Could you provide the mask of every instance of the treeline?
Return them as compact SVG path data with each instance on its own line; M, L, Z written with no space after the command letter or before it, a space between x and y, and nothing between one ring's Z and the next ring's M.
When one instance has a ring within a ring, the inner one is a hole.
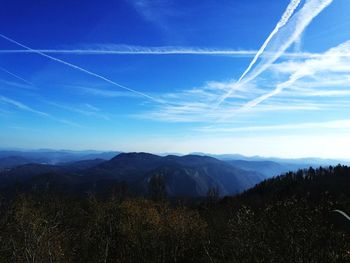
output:
M217 189L208 190L208 199L200 204L166 200L162 178L155 178L150 181L150 194L149 198L132 196L125 191L101 197L90 195L86 197L67 197L51 191L20 194L10 200L3 199L0 203L0 262L350 262L350 234L339 228L330 221L330 212L334 209L350 210L350 168L342 166L326 168L302 170L269 180L238 196L217 200Z

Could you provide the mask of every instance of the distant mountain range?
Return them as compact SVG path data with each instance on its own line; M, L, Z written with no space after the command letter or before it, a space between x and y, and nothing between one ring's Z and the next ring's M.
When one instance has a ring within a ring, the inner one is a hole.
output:
M314 157L307 158L287 159L272 157L266 157L256 156L248 157L243 155L237 154L223 154L219 155L196 152L197 153L191 153L202 156L210 156L220 160L226 161L242 169L256 171L264 174L267 178L275 176L291 171L312 167L316 168L321 166L323 167L332 165L334 166L339 164L346 165L350 165L350 160L340 160L332 159L312 158Z
M296 164L313 165L321 166L328 165L346 164L346 165L350 164L350 160L342 159L328 159L311 157L303 158L281 158L273 157L251 156L246 156L238 154L212 154L208 153L194 152L195 153L190 153L193 154L203 156L209 156L222 160L234 160L257 161L270 161L280 163Z
M147 153L122 153L108 161L97 159L72 163L62 163L58 165L38 164L26 164L7 169L1 173L0 185L4 188L9 188L19 183L27 185L23 188L46 187L51 184L58 188L85 191L100 191L104 190L103 188L114 183L126 183L132 191L138 194L147 194L149 182L153 176L163 176L166 188L166 192L171 196L184 196L188 197L205 196L208 190L216 187L221 195L231 195L240 192L253 186L265 178L263 174L253 171L247 171L234 166L227 162L221 161L211 157L190 155L184 156L178 156L170 155L164 157Z
M106 152L96 151L81 151L59 150L41 149L39 150L0 150L0 168L8 168L13 167L19 165L31 163L50 164L56 164L68 162L73 162L85 160L100 159L109 160L121 152L115 151Z
M221 155L207 156L201 153L182 156L174 155L161 156L147 153L131 153L84 151L56 151L47 149L34 151L0 151L0 190L10 189L19 184L25 190L36 188L54 187L65 191L78 192L84 192L103 191L115 184L126 183L132 192L143 195L147 193L150 180L155 176L160 176L164 179L166 191L170 196L183 196L190 197L205 196L209 189L218 188L220 195L233 195L252 187L264 179L302 168L325 166L341 163L342 161L317 159L316 158L288 160L275 158L249 157L238 155Z

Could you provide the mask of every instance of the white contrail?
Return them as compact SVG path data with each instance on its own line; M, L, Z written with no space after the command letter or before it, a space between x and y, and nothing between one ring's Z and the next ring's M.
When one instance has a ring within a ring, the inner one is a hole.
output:
M35 51L26 49L12 49L0 50L0 54L20 54L35 53L40 52L48 54L58 54L81 55L205 55L212 56L210 55L237 57L253 57L257 54L258 50L239 50L217 49L189 48L179 48L175 47L171 48L165 47L135 47L137 48L123 49L36 49ZM287 58L305 58L316 57L320 54L315 53L303 52L287 52L282 55ZM269 56L273 56L275 54L266 52L265 54Z
M49 117L51 116L47 113L36 110L20 102L9 98L4 96L0 95L0 101L2 101L13 106L17 107L19 109L34 113L45 117Z
M13 106L21 110L33 113L39 115L43 117L48 118L53 120L64 124L67 125L75 127L83 128L83 126L65 119L63 119L57 118L52 115L48 113L36 110L25 104L16 100L0 95L0 101Z
M270 49L266 52L263 52L264 56L261 62L255 68L252 72L248 72L249 76L244 78L237 84L238 86L243 85L253 80L268 68L272 64L279 58L280 58L287 49L298 39L305 29L320 12L334 1L332 0L308 0L301 9L294 14L291 18L288 23L285 23L284 27L280 27L278 34L276 34L270 39L269 44L265 49L270 45ZM231 95L235 88L236 87L232 87L219 101L216 106L216 108L227 98ZM271 56L265 56L265 53L269 53L274 54Z
M125 48L105 49L45 49L35 50L43 53L62 54L90 55L152 55L225 55L243 57L249 57L253 56L257 52L254 50L244 50L214 49L195 48L167 47L131 47L126 49ZM0 54L2 53L6 54L17 53L34 53L33 51L25 49L26 50L20 49L8 49L6 50L0 50ZM295 54L291 53L290 56L303 56L307 54Z
M298 70L291 75L288 80L282 83L278 84L276 88L270 92L267 93L245 104L239 111L246 111L253 107L254 107L266 100L280 93L285 89L292 85L301 78L312 75L322 70L335 68L336 65L339 64L341 58L340 54L348 54L350 51L350 40L349 40L341 44L336 47L330 49L324 53L324 56L317 59L311 59L304 62L299 65ZM347 60L346 61L344 64L346 64Z
M33 84L30 82L24 79L16 74L9 71L2 67L0 67L0 70L14 77L15 78L20 80L26 83L27 84L32 86Z
M287 7L281 18L273 30L258 51L249 65L240 77L235 85L239 85L242 80L248 73L255 64L268 45L272 39L278 32L289 20L292 15L299 5L301 1L302 0L291 0L291 1ZM220 99L216 106L217 107L229 96L231 95L234 89L232 89Z
M79 55L206 55L210 56L213 55L233 57L255 57L258 51L256 50L230 50L208 49L179 49L175 48L173 49L159 48L148 47L150 48L143 47L136 49L128 50L116 49L110 50L112 49L37 49L33 50L23 49L12 49L0 50L0 54L29 54L36 53L40 52L48 54L56 54ZM285 58L298 58L302 59L317 58L323 55L319 53L301 52L284 52L281 56ZM268 57L276 55L272 52L264 52L264 56ZM350 54L341 54L338 56L350 56Z
M292 0L287 7L287 8L282 16L280 20L275 27L263 44L260 48L251 62L247 68L238 80L238 83L242 80L251 69L265 49L275 34L277 34L280 28L284 26L287 23L294 12L299 5L301 1L302 0Z
M13 43L33 52L57 62L61 63L70 67L78 70L95 77L105 81L113 85L123 89L139 95L156 102L159 103L164 104L164 102L144 93L138 91L127 87L117 83L103 76L85 69L81 67L65 61L46 54L40 51L31 48L12 39L2 34L0 34L0 38L1 37L7 40L12 43Z

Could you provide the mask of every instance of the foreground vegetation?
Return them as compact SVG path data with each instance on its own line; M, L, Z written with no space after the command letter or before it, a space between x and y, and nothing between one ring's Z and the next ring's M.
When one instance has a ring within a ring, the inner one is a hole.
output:
M0 262L350 262L350 233L331 223L330 213L334 208L350 212L350 168L338 166L327 168L302 170L265 181L254 188L238 196L219 200L217 191L213 190L209 191L207 200L199 203L193 203L178 201L167 201L164 195L164 187L159 179L151 181L149 197L136 197L121 191L116 191L108 196L66 197L61 193L54 192L49 189L25 193L17 193L14 198L1 200L0 235Z

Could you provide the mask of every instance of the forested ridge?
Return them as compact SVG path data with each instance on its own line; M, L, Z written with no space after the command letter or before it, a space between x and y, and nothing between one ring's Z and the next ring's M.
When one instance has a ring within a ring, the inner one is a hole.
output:
M176 199L168 199L161 175L150 180L148 197L136 196L129 192L125 186L113 188L108 195L99 196L92 193L85 196L66 196L63 191L52 188L38 189L23 193L18 191L10 197L2 198L0 204L0 262L350 262L350 233L332 221L332 211L337 208L350 213L350 168L339 165L335 167L301 170L266 180L237 196L220 199L216 188L209 190L206 200L196 201Z

